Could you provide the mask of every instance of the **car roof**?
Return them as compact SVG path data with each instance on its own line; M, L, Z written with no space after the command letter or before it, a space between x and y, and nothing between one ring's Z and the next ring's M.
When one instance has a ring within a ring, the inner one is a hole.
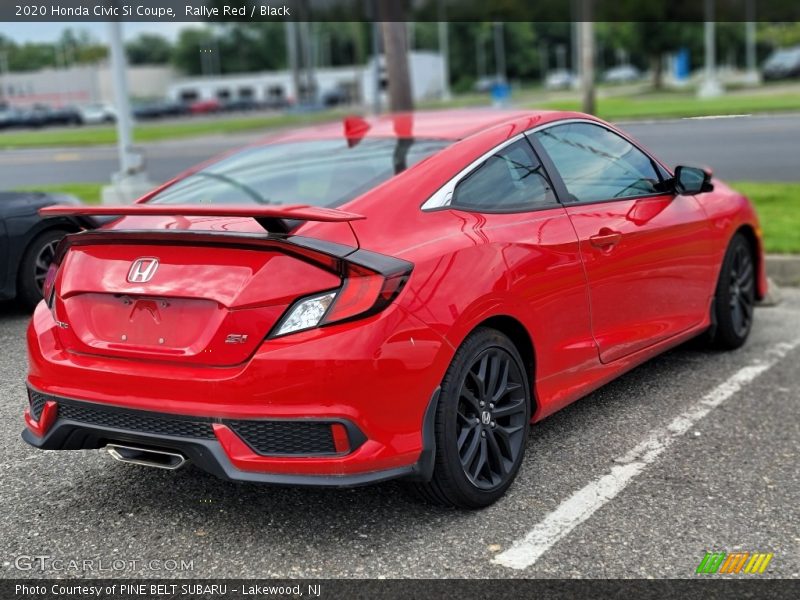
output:
M291 130L271 135L258 142L268 143L337 138L345 137L349 139L374 138L427 138L432 139L459 140L501 124L534 118L540 123L563 118L574 117L576 113L552 111L479 109L453 109L455 110L421 111L410 113L393 113L369 117L346 117L339 121Z

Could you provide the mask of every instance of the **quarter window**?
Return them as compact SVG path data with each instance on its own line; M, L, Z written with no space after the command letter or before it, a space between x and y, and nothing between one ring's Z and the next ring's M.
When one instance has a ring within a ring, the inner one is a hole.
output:
M527 140L522 139L500 150L488 158L478 167L458 183L454 191L451 206L459 209L482 212L523 212L551 206L557 203L552 187L540 163L533 152Z
M662 192L661 178L652 161L648 156L623 138L603 127L588 123L569 123L550 127L539 131L534 134L550 157L563 180L572 202L591 202L619 198L643 196Z

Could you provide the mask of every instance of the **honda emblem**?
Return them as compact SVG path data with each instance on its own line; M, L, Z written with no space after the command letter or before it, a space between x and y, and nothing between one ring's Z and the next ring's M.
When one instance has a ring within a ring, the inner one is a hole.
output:
M127 281L133 283L145 283L151 280L157 270L159 263L157 258L146 257L137 259L133 262L128 273Z

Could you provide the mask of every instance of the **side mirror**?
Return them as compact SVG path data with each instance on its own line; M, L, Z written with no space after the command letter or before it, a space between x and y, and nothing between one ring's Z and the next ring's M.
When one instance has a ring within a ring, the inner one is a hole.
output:
M683 195L695 195L700 193L709 192L714 189L711 180L712 175L710 171L701 168L685 166L677 166L675 170L674 183L674 188L677 193Z

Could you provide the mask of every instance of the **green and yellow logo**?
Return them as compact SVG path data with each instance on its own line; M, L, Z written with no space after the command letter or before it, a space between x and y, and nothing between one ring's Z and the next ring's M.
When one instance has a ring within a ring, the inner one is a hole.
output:
M718 552L707 552L697 568L695 573L702 574L710 574L714 573L725 574L734 574L745 573L750 574L763 573L773 557L773 553L761 553L739 552L732 553Z

